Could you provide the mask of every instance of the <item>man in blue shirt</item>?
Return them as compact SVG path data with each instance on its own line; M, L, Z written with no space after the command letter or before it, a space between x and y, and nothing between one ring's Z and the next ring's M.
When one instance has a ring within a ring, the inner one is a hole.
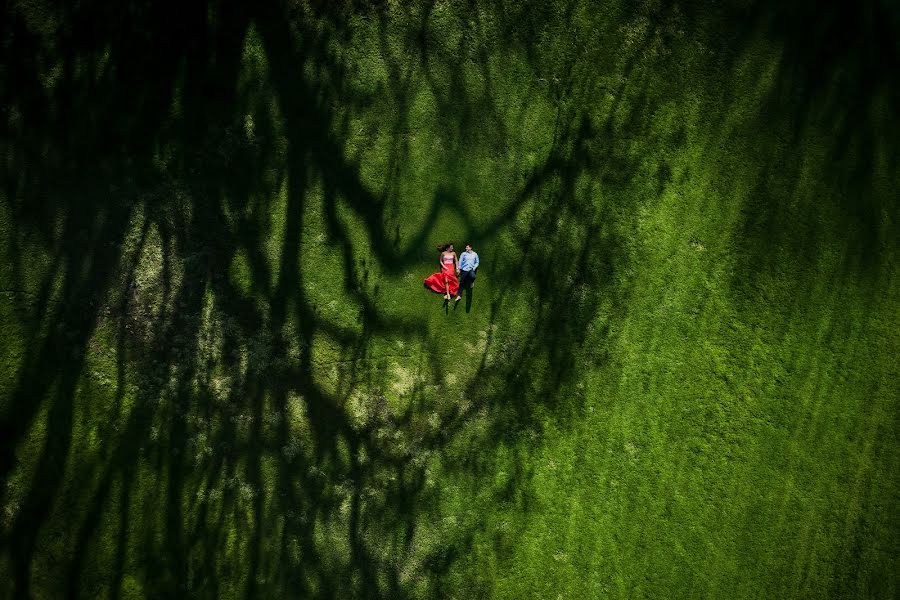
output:
M462 290L467 287L473 287L477 269L479 265L479 259L478 254L473 251L471 244L465 244L465 251L460 254L458 261L459 292L455 299L458 302L461 298Z

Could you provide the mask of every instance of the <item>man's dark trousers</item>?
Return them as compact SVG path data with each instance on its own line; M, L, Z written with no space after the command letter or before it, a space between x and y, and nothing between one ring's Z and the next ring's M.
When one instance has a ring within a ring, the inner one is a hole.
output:
M459 287L460 291L467 288L471 287L475 280L475 270L464 270L460 272L459 283Z

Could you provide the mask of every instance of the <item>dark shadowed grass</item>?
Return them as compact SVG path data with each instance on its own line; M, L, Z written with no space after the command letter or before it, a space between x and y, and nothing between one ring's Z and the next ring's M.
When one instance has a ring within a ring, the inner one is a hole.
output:
M34 1L6 8L3 29L4 189L0 205L2 353L0 388L0 590L12 597L893 597L896 586L898 276L896 206L897 13L886 4L854 8L758 4L422 2L407 6L304 2L250 6L109 3L52 5ZM483 262L472 297L455 309L422 289L421 279L437 268L436 244L472 242Z

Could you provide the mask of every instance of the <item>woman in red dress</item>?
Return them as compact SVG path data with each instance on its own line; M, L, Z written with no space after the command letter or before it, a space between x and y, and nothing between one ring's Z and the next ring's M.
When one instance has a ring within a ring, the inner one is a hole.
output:
M435 292L444 294L445 300L450 300L451 295L458 295L458 280L456 275L458 267L458 259L451 243L443 245L437 247L441 253L439 261L441 270L424 279L424 283L425 287Z

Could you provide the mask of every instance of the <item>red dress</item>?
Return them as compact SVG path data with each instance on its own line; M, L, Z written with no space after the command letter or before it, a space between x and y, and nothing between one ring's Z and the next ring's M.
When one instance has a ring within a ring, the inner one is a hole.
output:
M425 287L437 293L446 294L447 290L445 282L449 283L449 293L457 296L459 283L455 273L454 257L451 255L443 255L441 259L442 266L440 272L435 273L424 279L424 283Z

